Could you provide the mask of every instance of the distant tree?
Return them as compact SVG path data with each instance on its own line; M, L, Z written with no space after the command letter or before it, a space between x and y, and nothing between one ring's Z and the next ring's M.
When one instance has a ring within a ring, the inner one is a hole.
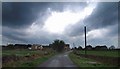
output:
M75 50L77 50L77 47L74 47Z
M87 45L86 48L88 50L92 50L92 46L91 45Z
M107 50L108 49L106 45L102 45L104 46L101 46L102 51L103 50Z
M96 45L95 50L107 50L108 49L106 45L102 45L104 46L97 46Z
M14 49L14 45L13 44L9 44L6 46L10 49Z
M113 45L108 48L110 49L115 49L115 46Z
M79 45L78 50L82 50L82 47L80 46Z
M64 49L65 44L63 40L62 40L59 42L58 51L63 51Z
M54 42L52 44L52 48L57 51L60 52L62 52L64 49L65 42L62 40L54 40Z

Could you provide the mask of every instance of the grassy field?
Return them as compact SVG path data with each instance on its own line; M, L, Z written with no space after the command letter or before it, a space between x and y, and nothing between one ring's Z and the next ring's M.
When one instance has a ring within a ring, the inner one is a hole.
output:
M43 51L36 50L35 52L35 50L29 51L31 50L3 50L2 52L2 56L9 55L13 55L22 56L35 54L43 54L45 52Z
M39 64L40 64L48 59L54 55L56 54L51 50L44 51L36 50L30 50L32 51L28 50L3 50L2 53L2 57L6 57L5 61L6 60L8 60L6 64L6 62L2 64L4 65L1 66L6 67L34 67L38 65ZM14 59L18 58L16 57L23 58L16 61L12 59ZM48 54L45 53L46 51L47 53ZM13 58L8 58L11 57Z
M37 67L37 65L38 65L49 59L49 58L53 56L53 54L49 55L48 55L40 57L36 59L29 61L31 60L27 61L21 61L11 62L4 65L2 66L5 67Z
M90 55L105 56L112 57L120 57L120 55L117 53L120 52L120 51L110 50L111 51L107 50L97 51L90 50L92 51L88 50L90 51L87 50L87 54ZM81 50L82 51L77 51L77 53L84 54L85 54L85 51Z
M86 58L84 58L74 54L72 51L69 55L70 59L77 65L80 67L111 67L111 65L107 65L94 60Z

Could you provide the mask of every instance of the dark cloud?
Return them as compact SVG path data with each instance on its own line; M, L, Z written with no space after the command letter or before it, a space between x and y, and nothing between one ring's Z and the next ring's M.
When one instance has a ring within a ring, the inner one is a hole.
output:
M51 3L51 5L50 6L53 11L55 10L56 12L56 10L61 12L65 10L66 8L71 10L74 11L77 9L77 10L82 9L87 6L87 3L85 2L63 2L65 3L61 2L59 3Z
M56 3L52 2L54 3L50 2L52 3L46 2L32 2L34 3L30 2L13 2L9 3L7 2L3 2L2 7L2 13L3 11L2 16L3 26L7 26L15 28L19 28L23 27L22 28L30 25L36 20L39 18L42 22L42 17L47 13L45 13L48 8L49 8L53 11L58 11L62 12L64 9L64 7L69 5L70 7L74 4L76 4L77 7L79 4L83 5L86 3L82 4L84 3L62 3L62 2L60 3Z
M6 3L6 2L2 4L2 9L3 13L2 17L3 21L2 19L3 23L3 26L7 26L16 28L23 27L24 27L31 24L32 23L38 18L40 11L41 9L42 11L40 12L44 12L45 8L46 5L44 5L48 3L30 3L22 2L24 3L20 2L18 2Z
M120 35L120 27L119 29L120 25L119 23L118 26L118 35ZM118 7L119 5L118 9L118 12L120 12L120 2L118 2ZM118 13L118 24L120 21L120 13Z
M25 32L21 30L17 31L17 30L6 27L2 27L2 33L3 37L7 38L13 40L17 40L22 42L26 42L27 41L23 38L26 36ZM4 42L4 38L3 39Z
M76 24L72 26L68 27L68 29L66 29L67 32L66 33L71 36L75 36L82 35L83 32L84 34L84 30L82 29L84 29L84 25L81 25L81 23L83 23L87 26L87 32L92 31L90 30L96 29L105 28L109 26L115 25L115 27L113 28L111 26L111 31L112 29L115 31L111 33L113 34L117 34L117 30L116 29L118 28L116 24L118 24L118 3L116 2L111 2L113 3L109 2L101 2L99 3L98 4L96 8L95 8L91 15L86 18L84 18L86 19L82 22L81 21ZM67 30L69 29L70 30L72 31L68 31Z
M66 3L60 2L61 3L53 2L13 2L3 2L2 5L2 27L3 25L2 30L3 42L5 43L10 42L14 42L12 43L19 41L25 43L32 43L47 44L51 43L54 39L60 39L65 40L65 42L69 43L72 45L73 41L76 45L83 45L84 47L84 40L82 36L84 33L84 26L81 21L73 25L69 26L65 29L65 34L61 35L54 34L42 31L41 30L42 26L43 26L45 21L48 17L48 16L52 14L47 10L50 10L50 12L55 11L62 12L66 9L69 9L73 11L73 12L78 10L80 9L84 9L88 4L84 2L64 2ZM88 44L94 44L92 45L99 44L106 44L110 45L112 42L113 37L116 37L118 33L118 3L109 3L102 2L98 3L92 14L84 20L85 25L86 23L87 28L87 32L91 31L95 29L100 29L102 28L110 30L108 31L110 32L105 35L106 39L103 38L99 39L95 38L88 41ZM39 25L39 31L30 33L26 32L26 29L29 29L33 22L35 22L35 25Z
M107 27L105 26L113 25L117 23L116 21L118 21L118 3L116 2L102 2L98 4L98 6L89 17L84 20L84 23L88 26L89 26L93 29Z

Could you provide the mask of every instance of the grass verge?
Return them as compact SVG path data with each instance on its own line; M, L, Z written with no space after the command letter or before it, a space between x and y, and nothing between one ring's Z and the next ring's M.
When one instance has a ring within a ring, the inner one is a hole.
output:
M120 54L120 51L116 50L103 50L99 51L87 50L87 54L90 55L105 56L110 57L120 57L119 52ZM85 51L83 50L79 51L77 51L77 53L84 54L85 54Z
M23 62L18 66L22 67L38 67L36 66L44 62L53 56L53 54L52 54L50 55L49 55L35 59L35 60Z
M69 54L70 59L79 67L114 67L106 64L104 64L99 62L91 59L81 57L76 55L72 52Z

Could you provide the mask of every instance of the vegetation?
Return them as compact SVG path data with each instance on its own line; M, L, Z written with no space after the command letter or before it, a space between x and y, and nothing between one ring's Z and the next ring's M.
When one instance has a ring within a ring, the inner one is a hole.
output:
M69 55L70 59L77 65L80 67L108 67L109 66L110 67L112 65L107 65L94 60L86 58L84 58L74 54L72 51Z
M116 50L117 51L113 50L100 50L102 51L98 50L100 51L91 50L87 50L87 54L85 56L85 51L84 50L78 51L79 50L74 50L73 53L78 56L85 58L87 58L95 60L105 64L110 64L108 65L116 66L116 67L120 65L118 62L120 61L118 59L120 58L118 54L118 51Z
M6 67L33 67L39 64L40 64L48 59L52 56L55 55L56 51L59 52L63 52L65 44L66 43L62 40L55 40L51 45L52 49L50 48L46 49L48 48L41 50L30 50L25 48L21 48L21 46L19 50L19 46L18 48L16 44L16 46L17 48L6 49L2 51L2 63L3 65L1 66ZM12 47L11 45L10 47Z
M62 52L64 49L65 42L62 40L55 40L52 44L52 48L58 52Z
M21 49L23 50L3 50L2 52L2 56L11 55L23 56L36 54L43 54L44 52L45 51L35 50L30 50L32 51L25 49Z
M40 64L47 60L52 56L54 55L52 54L44 56L43 56L31 61L25 61L27 62L22 61L22 62L18 62L17 65L19 63L19 65L17 66L22 67L35 67Z
M37 65L42 63L43 62L47 60L54 55L55 55L54 51L52 50L43 51L39 50L3 50L2 54L3 54L2 58L3 56L3 65L1 66L6 67L33 67L37 66ZM47 53L48 54L45 53L46 51Z
M91 50L87 50L87 55L93 55L102 56L115 57L120 57L120 55L118 54L120 51L116 50L101 50L97 51ZM83 50L79 50L81 51L77 51L77 53L81 54L85 54L85 51Z

